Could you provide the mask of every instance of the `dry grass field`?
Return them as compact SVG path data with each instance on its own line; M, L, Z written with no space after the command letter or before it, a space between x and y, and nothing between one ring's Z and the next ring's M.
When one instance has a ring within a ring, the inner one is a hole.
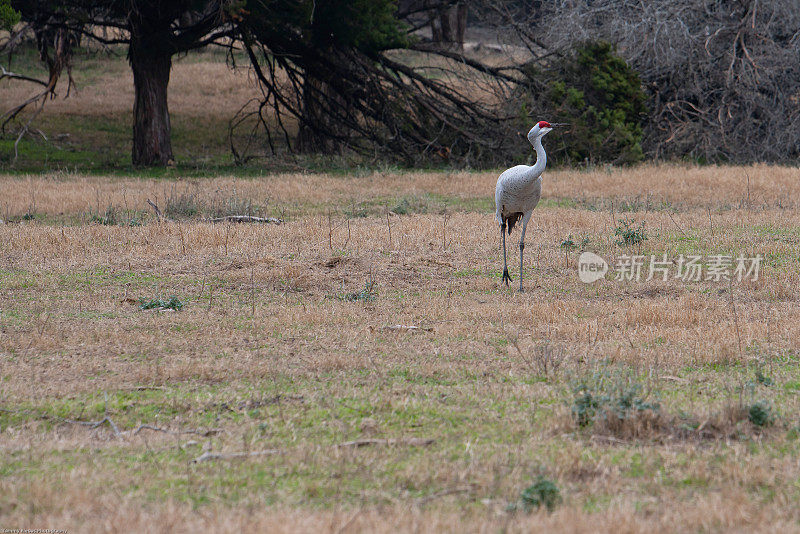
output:
M570 531L659 532L800 531L800 367L800 172L797 168L657 166L546 172L542 200L528 229L524 294L500 285L499 232L493 220L493 190L498 172L410 172L362 170L241 177L264 172L264 167L219 172L229 162L226 122L257 91L245 70L230 71L221 54L191 54L176 60L169 90L177 167L159 178L122 170L129 163L132 80L122 52L114 59L92 51L76 57L77 93L51 101L37 122L52 142L24 139L17 163L11 164L12 138L0 142L0 528L61 529L71 532L223 532ZM612 272L591 286L579 281L577 261L582 250L595 252L613 265L627 255L677 258L718 255L762 255L759 280L616 280ZM209 219L237 214L279 217L285 224L225 224ZM4 83L0 102L18 102L33 88ZM33 76L38 68L30 53L12 67ZM509 241L509 264L516 283L517 233ZM302 169L304 162L294 158L284 167ZM157 220L148 199L166 216Z
M71 532L146 531L297 532L494 531L800 531L800 419L800 293L800 170L777 167L689 167L664 165L589 171L551 171L545 175L544 196L528 230L524 294L500 285L501 264L492 201L496 173L354 173L346 175L285 174L259 178L216 177L172 180L63 173L0 176L0 503L0 528L62 528ZM589 286L579 281L576 261L583 248L613 263L623 255L763 255L758 281L616 281L612 275ZM243 212L284 218L284 224L213 224L207 218ZM141 308L175 296L183 307L178 311ZM625 243L618 231L626 220L642 241ZM518 265L517 232L510 241L510 266ZM148 198L171 220L156 220Z

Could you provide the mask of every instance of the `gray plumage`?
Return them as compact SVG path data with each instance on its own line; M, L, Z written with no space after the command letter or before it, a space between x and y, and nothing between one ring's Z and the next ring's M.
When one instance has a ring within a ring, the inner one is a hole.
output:
M505 236L506 228L509 235L514 227L521 218L522 224L520 243L520 291L523 291L522 278L524 241L526 229L533 210L539 202L541 195L541 178L546 166L546 154L542 144L542 137L552 130L551 125L545 121L540 121L529 131L527 138L534 148L538 157L534 166L518 165L508 169L499 176L495 190L496 219L500 227L504 264L503 281L507 286L511 278L508 272L506 256Z

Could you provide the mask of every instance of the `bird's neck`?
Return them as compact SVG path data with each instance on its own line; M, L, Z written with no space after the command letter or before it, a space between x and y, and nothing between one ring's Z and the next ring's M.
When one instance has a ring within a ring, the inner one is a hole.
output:
M544 172L546 165L546 154L541 141L541 137L537 137L532 143L537 155L536 163L525 173L525 181L533 182Z

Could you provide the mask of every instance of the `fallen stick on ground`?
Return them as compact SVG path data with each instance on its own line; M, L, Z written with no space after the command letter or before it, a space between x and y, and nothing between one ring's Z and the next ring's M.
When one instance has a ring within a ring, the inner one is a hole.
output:
M388 439L363 439L345 442L337 444L332 447L346 447L357 448L375 445L385 445L390 446L394 445L407 446L426 446L432 444L435 440L431 438L390 438ZM265 456L289 452L289 449L265 449L254 451L245 452L219 453L206 452L191 461L194 463L198 463L215 460L226 460L261 456Z
M261 450L247 452L217 453L206 452L191 461L193 463L198 463L215 460L223 460L261 456L275 455L286 451L282 449L267 449Z
M383 330L402 331L411 331L409 332L417 331L421 331L432 332L434 328L426 327L422 327L411 325L406 325L398 324L391 326L386 326L382 327Z
M670 375L661 375L663 376L658 377L663 380L668 380L678 382L687 382L690 380Z
M109 418L105 416L102 420L96 421L83 421L73 420L57 417L52 417L52 418L65 423L91 427L93 429L95 429L107 422L112 429L116 438L122 439L122 434L119 430L116 424Z
M418 506L423 506L428 502L435 499L450 495L456 494L473 492L475 487L467 485L468 486L460 486L448 489L443 490L439 492L420 498L416 501Z
M432 444L435 440L431 438L400 438L376 439L363 439L345 442L335 446L340 447L361 447L375 445L392 445L415 446L426 446Z
M666 211L666 212L670 219L675 225L684 237L688 237L687 235L681 227L675 220L669 212L670 211Z
M146 201L151 207L153 209L156 216L159 221L166 221L170 220L170 219L164 216L158 206L148 198Z
M612 436L598 435L592 435L590 439L593 441L613 443L620 444L628 444L629 442Z
M362 513L363 509L358 509L337 529L336 534L340 534L344 533L357 517Z
M148 430L175 435L192 434L207 437L213 436L222 433L223 429L216 429L200 430L196 429L178 430L171 430L147 424L143 424L135 429L120 431L116 424L109 417L105 417L101 420L95 421L84 421L68 419L60 417L47 415L41 416L46 419L52 419L64 423L85 426L95 429L107 422L117 438L122 439L127 435L137 435L143 430ZM10 412L10 410L1 410Z
M165 433L173 435L193 434L205 437L207 437L219 434L224 432L220 429L199 430L195 429L181 430L176 431L153 426L148 424L143 424L135 429L124 431L120 434L127 434L136 435L143 430L148 430Z
M244 215L232 215L228 216L208 219L213 223L224 222L249 223L264 223L277 224L279 225L283 223L282 219L271 217L260 217Z

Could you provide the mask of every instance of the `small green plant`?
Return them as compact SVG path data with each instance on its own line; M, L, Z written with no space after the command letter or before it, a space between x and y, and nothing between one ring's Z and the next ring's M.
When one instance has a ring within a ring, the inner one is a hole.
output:
M771 406L765 401L758 401L749 406L748 411L748 418L751 423L757 426L762 427L771 425L774 421L774 415Z
M648 239L643 222L638 225L635 224L635 220L626 218L621 221L621 224L615 230L614 235L619 237L617 244L622 247L639 245Z
M183 217L184 218L195 216L203 211L203 205L195 192L186 192L178 193L173 190L167 198L165 205L164 214L166 217L174 219Z
M206 212L214 217L222 217L242 215L251 216L264 216L262 207L254 203L252 199L240 197L234 189L233 194L225 196L226 191L217 191L207 203L202 203L195 200L196 210Z
M574 250L578 248L574 241L573 240L571 233L567 238L568 239L563 240L560 245L560 248L564 249L568 251Z
M757 383L767 387L771 386L775 383L771 378L763 374L762 369L756 369L755 378Z
M569 255L571 251L577 249L577 246L573 240L571 233L567 238L561 242L560 246L565 252L565 266L568 266L569 260Z
M596 414L599 404L593 393L585 384L582 383L573 389L574 397L571 411L575 420L579 427L584 427L589 425L593 420Z
M539 476L535 482L521 492L519 500L508 507L510 511L515 511L522 508L526 513L544 506L548 511L552 512L558 504L562 502L562 498L559 490L556 484L552 481L546 478Z
M594 373L591 377L580 380L572 384L573 396L571 407L571 412L576 423L580 427L586 427L600 420L608 421L612 419L616 422L624 422L645 411L659 412L660 408L659 402L649 401L644 393L641 383L634 376L625 376L620 369L612 373L605 369Z
M168 309L179 311L185 306L176 296L171 296L168 300L140 298L140 310L159 309L163 310Z
M365 284L364 288L360 291L355 292L345 295L344 300L351 301L351 302L358 301L371 301L375 299L376 295L375 286L375 282L372 280L368 280Z
M400 201L390 210L397 215L403 215L416 213L423 214L428 212L428 205L425 198L414 195L406 195L400 199Z
M345 216L350 219L359 218L365 218L370 214L366 206L361 204L358 205L352 204L351 205L348 210L345 211Z
M117 211L113 205L109 205L105 212L105 214L103 215L96 214L92 216L91 221L93 223L97 223L103 225L117 225L118 223Z

